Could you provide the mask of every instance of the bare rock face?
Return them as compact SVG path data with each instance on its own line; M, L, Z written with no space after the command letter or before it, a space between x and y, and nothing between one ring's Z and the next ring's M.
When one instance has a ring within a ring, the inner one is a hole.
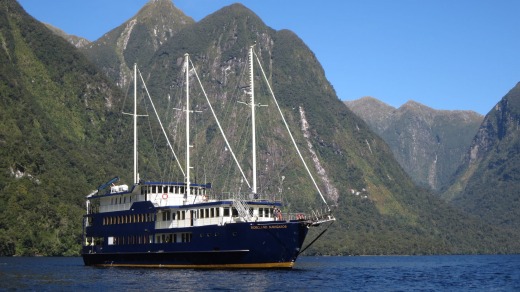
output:
M435 110L414 101L409 101L397 109L390 106L372 97L365 97L358 100L345 102L348 107L359 116L377 133L387 142L399 163L412 178L419 184L437 190L448 184L461 162L483 118L480 114L470 111L457 111Z

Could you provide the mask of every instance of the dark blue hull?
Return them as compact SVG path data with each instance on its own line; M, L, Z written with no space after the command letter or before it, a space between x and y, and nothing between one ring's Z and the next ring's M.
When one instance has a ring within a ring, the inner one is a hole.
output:
M181 232L190 234L189 242L176 242L116 245L103 244L83 247L82 255L85 265L106 266L151 267L184 268L291 268L297 258L308 231L308 227L303 221L287 221L232 223L220 226L216 225L205 226L155 230L154 233ZM139 230L133 229L134 233L138 234ZM151 232L148 228L145 232Z

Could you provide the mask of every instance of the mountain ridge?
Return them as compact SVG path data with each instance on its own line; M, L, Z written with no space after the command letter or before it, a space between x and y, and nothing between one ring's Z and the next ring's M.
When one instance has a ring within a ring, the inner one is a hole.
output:
M426 186L435 190L439 190L449 183L452 176L456 171L469 144L482 120L482 116L472 111L459 111L436 110L415 101L408 101L397 109L373 98L364 98L357 100L345 102L348 107L365 120L375 132L379 134L389 145L399 163L415 181L421 185Z
M155 52L167 39L171 38L183 27L194 23L193 19L187 16L181 11L173 5L172 1L166 0L154 0L147 3L133 16L123 24L111 30L95 41L88 46L83 47L82 50L90 60L104 71L110 79L115 80L117 85L122 88L127 87L132 74L133 63L146 63Z
M91 42L85 38L74 35L68 34L62 30L50 24L46 23L44 23L48 28L56 34L65 39L70 43L77 48L82 48L90 44Z

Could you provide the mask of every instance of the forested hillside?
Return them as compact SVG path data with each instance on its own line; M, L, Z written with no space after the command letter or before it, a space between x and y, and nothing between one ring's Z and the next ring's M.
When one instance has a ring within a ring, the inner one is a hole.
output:
M520 229L520 84L518 82L486 116L473 140L470 148L466 154L464 162L458 172L457 178L451 186L443 195L445 199L469 213L477 216L486 222L518 230Z
M219 116L225 118L223 125L237 153L250 149L249 134L244 126L250 118L237 101L245 101L247 85L242 73L247 65L247 48L253 44L294 135L338 220L308 254L428 254L451 253L500 253L520 251L518 234L500 229L470 218L414 184L397 162L387 144L338 99L318 60L306 45L292 31L271 29L249 9L239 4L227 6L198 22L179 27L175 14L170 15L173 21L164 31L173 32L159 42L145 42L142 48L135 47L120 59L127 42L113 42L101 50L88 52L88 58L74 47L26 14L14 0L1 0L0 13L0 83L0 170L0 254L5 255L75 255L79 252L84 196L114 176L120 176L127 184L132 170L126 118L120 115L131 107L125 92L133 92L126 76L121 80L121 66L138 61L140 73L145 80L167 130L176 147L183 142L182 110L183 106L182 62L185 53L189 53L207 93ZM259 119L267 120L259 129L259 182L261 192L282 194L288 210L308 210L322 204L294 154L290 153L288 137L269 110L275 109L260 72L254 78L259 87L258 102L268 106L259 108ZM201 90L193 89L194 130L192 130L195 180L199 182L212 181L215 192L244 190L241 178L235 178L228 151L217 135ZM140 142L140 174L143 179L184 179L171 165L176 161L162 152L168 148L160 136L145 136ZM151 2L136 15L139 20L145 12L153 27L155 20L161 23L162 16L152 14L166 12L153 6L169 4L164 0ZM131 40L143 34L133 18L107 35L123 30L132 22L137 26L126 31L125 38ZM145 88L139 87L139 112L153 116L144 107ZM158 126L143 118L139 127L154 130ZM249 157L243 155L238 158L248 169ZM190 71L192 84L197 85L194 71Z
M16 1L1 0L0 6L0 127L0 255L70 255L78 253L84 207L83 197L101 181L114 173L121 163L114 163L119 157L107 154L104 147L110 147L117 133L113 110L121 96L120 91L79 52L62 38L54 34L43 25L26 14Z

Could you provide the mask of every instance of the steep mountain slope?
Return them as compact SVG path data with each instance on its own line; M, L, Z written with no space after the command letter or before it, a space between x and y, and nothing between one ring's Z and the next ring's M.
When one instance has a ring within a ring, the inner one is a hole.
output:
M473 140L470 148L465 157L464 164L458 172L458 178L443 196L454 204L470 213L475 214L488 222L518 229L520 228L520 83L518 83L486 116Z
M518 248L518 243L511 241L500 231L471 220L427 192L417 188L395 160L386 144L370 130L366 124L343 105L326 79L323 70L312 52L295 34L287 30L275 31L269 28L252 12L239 3L224 8L179 32L173 41L166 42L144 68L152 94L163 109L173 107L182 108L183 73L181 69L184 54L188 51L219 116L227 118L224 125L230 140L236 143L235 150L240 153L249 148L248 142L238 143L250 134L240 126L250 118L244 109L230 109L228 105L248 100L244 92L247 87L243 74L247 64L247 47L253 44L291 127L307 157L313 157L308 161L329 202L334 203L339 221L333 225L329 240L322 240L313 248L313 253L343 254L348 253L363 254L485 252L509 251ZM300 170L296 156L289 153L290 142L282 127L274 125L276 118L260 108L258 115L269 120L262 125L266 136L262 136L258 163L261 167L260 184L263 192L276 192L282 188L291 209L301 209L313 205L317 196L310 182L304 180L305 172ZM245 186L239 180L229 183L231 159L222 142L214 137L216 126L206 118L210 113L199 90L199 97L193 97L192 103L195 109L202 111L197 121L202 128L195 137L193 156L204 157L197 160L199 176L205 178L212 174L215 188L223 185L231 189ZM178 111L169 115L175 118L168 124L174 140L182 139L183 129L176 124L182 112ZM267 98L267 88L261 87L257 102L276 108ZM261 83L261 72L255 78L257 84ZM249 158L242 155L241 159L246 166Z
M112 30L99 39L81 49L89 59L106 73L108 77L116 82L119 87L126 88L131 77L131 73L134 63L141 64L147 62L150 58L162 44L168 40L172 39L177 32L184 27L193 23L193 19L187 16L181 11L174 7L171 0L151 0L132 18L120 26Z
M1 0L0 5L0 246L0 255L52 255L77 254L81 227L81 217L84 209L82 197L93 188L93 184L103 180L112 173L116 164L111 157L99 151L105 144L110 147L116 131L110 126L112 107L121 97L118 89L113 85L71 45L31 17L13 0ZM110 167L98 167L106 161Z
M450 182L484 117L472 111L457 111L435 110L416 102L410 101L396 109L373 98L367 97L358 100L345 102L349 108L368 123L372 129L386 141L392 150L396 159L409 175L419 184L437 191Z

